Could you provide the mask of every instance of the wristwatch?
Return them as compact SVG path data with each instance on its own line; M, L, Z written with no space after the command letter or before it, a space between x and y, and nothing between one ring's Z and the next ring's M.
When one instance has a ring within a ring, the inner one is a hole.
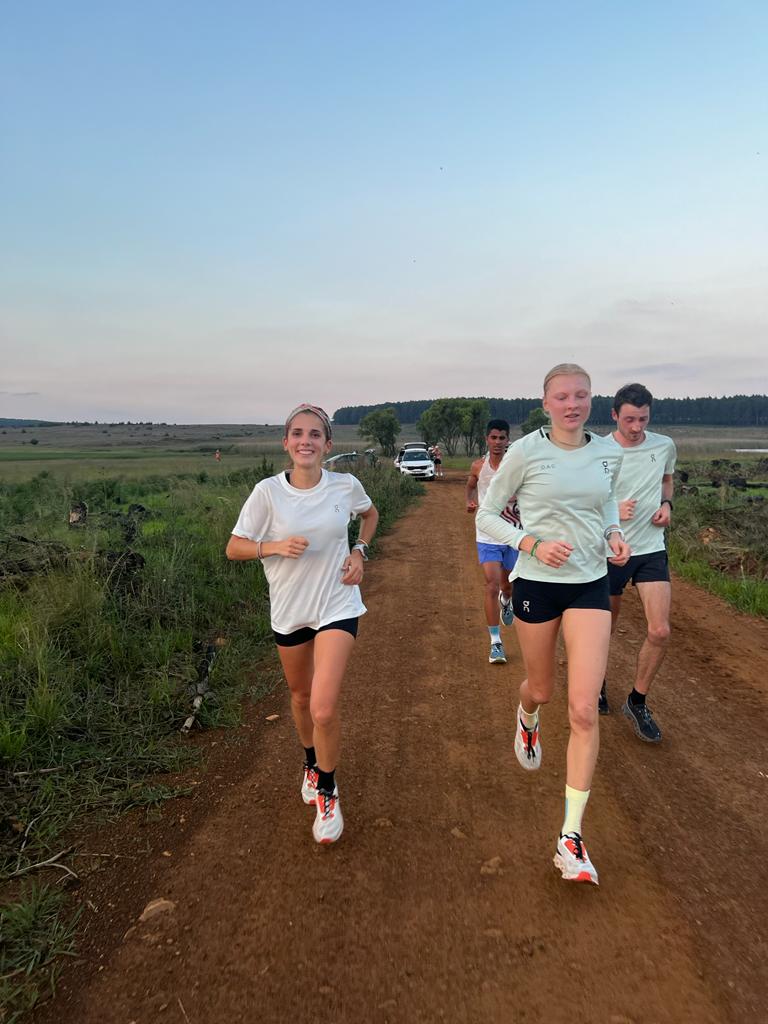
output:
M358 541L353 545L352 550L356 550L360 552L364 561L368 561L368 544L362 541Z
M670 509L671 510L675 509L674 508L673 502L669 499L665 498L662 498L660 505L667 504L669 505Z

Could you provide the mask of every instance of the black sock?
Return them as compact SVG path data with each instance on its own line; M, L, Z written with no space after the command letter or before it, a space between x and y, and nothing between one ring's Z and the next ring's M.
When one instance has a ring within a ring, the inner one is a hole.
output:
M646 700L646 695L639 693L634 687L628 697L628 703L636 706L639 705L644 705Z
M335 783L335 769L328 772L324 771L318 767L318 782L317 789L330 794L334 793Z
M304 746L305 756L305 763L308 768L314 768L316 765L316 757L315 750L314 746L308 748Z

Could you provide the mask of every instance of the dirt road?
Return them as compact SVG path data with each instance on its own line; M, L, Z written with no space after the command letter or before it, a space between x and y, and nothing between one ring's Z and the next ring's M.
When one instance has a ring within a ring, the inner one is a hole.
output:
M191 798L166 805L162 822L146 825L137 814L91 840L90 849L122 853L84 883L83 959L66 970L56 1001L35 1018L44 1024L234 1024L447 1022L451 1024L681 1024L768 1020L766 856L768 624L743 617L680 581L675 583L674 638L651 704L665 734L660 747L643 745L619 713L601 721L602 751L584 827L600 875L600 888L564 883L550 862L562 812L567 721L563 689L543 715L544 762L540 773L523 773L512 754L513 706L522 670L512 629L505 632L509 664L489 667L472 520L463 512L462 480L457 476L432 484L424 501L385 539L363 587L368 606L344 698L345 756L339 776L347 829L336 847L318 848L311 839L312 810L303 806L298 791L300 756L283 687L256 707L240 730L203 739L210 757ZM638 603L631 593L610 661L609 693L617 710L644 630ZM176 908L137 925L145 904L162 896Z

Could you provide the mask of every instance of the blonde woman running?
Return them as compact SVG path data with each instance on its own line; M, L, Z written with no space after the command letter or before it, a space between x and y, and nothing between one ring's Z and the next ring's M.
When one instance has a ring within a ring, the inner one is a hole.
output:
M304 803L316 806L313 835L317 843L334 843L342 834L343 822L335 776L340 750L339 698L343 678L355 642L359 616L366 612L359 590L367 549L378 523L378 513L355 475L326 471L321 464L332 448L330 419L317 405L301 404L286 419L283 447L292 461L292 469L259 482L244 505L225 552L233 560L261 560L269 585L272 628L291 697L292 714L305 754L301 792ZM350 518L361 518L358 541L350 551L347 530Z
M591 407L591 381L586 371L576 364L559 364L546 375L542 405L552 422L512 444L494 477L477 515L478 528L521 552L514 573L513 604L516 630L528 676L521 684L514 750L519 762L528 771L541 767L539 709L553 697L556 642L561 623L567 653L570 735L567 753L565 817L558 837L554 861L565 879L598 884L598 876L582 838L582 818L588 798L599 747L597 703L606 665L611 631L610 601L606 565L607 543L612 564L623 565L631 555L620 527L614 484L623 457L615 444L584 429ZM500 517L510 494L517 494L523 529L509 523Z

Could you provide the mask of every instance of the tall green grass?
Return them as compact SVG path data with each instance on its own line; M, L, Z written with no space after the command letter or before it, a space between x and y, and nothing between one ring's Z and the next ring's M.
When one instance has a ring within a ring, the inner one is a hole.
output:
M738 610L753 615L768 616L768 503L753 492L745 493L725 485L715 490L676 497L673 525L669 538L669 551L671 564L677 573L722 598Z
M15 1024L26 1011L33 1009L40 999L54 990L61 963L59 957L74 954L74 934L78 913L65 918L62 912L67 897L65 892L52 886L33 884L26 885L19 898L0 908L0 1021L4 1024Z

